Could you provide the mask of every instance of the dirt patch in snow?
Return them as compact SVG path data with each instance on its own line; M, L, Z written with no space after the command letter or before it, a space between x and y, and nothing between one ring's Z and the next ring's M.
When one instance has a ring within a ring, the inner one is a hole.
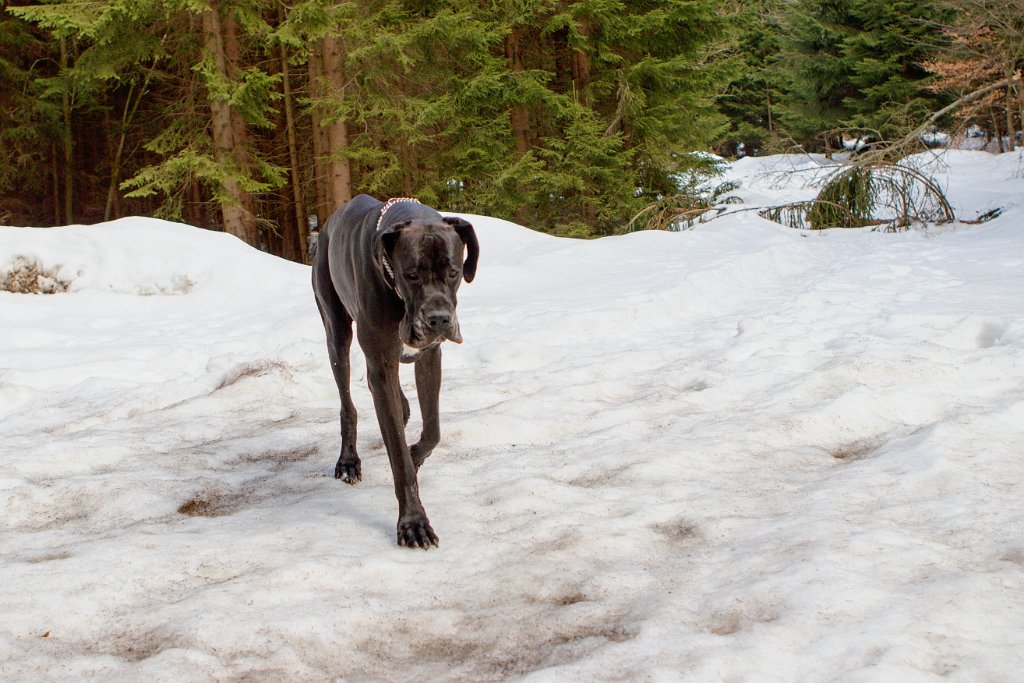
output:
M14 258L13 262L0 272L0 291L5 291L23 294L51 294L67 292L70 285L69 281L64 280L59 277L60 265L49 269L24 257L20 256Z

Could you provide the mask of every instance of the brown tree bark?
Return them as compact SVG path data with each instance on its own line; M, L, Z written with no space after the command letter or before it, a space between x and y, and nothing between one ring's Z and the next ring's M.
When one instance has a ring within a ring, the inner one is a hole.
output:
M1013 88L1009 85L1006 90L1005 98L1006 120L1006 127L1008 138L1007 152L1014 152L1016 145L1016 131L1014 123L1013 100L1012 98Z
M60 200L60 179L58 167L58 153L56 143L51 143L51 169L52 181L53 203L53 225L60 225L62 214Z
M73 207L74 191L73 179L74 171L74 148L72 124L72 110L71 95L66 87L62 91L63 142L64 182L64 210L63 219L64 223L69 225L74 223ZM63 73L68 67L68 58L67 39L62 37L59 42L60 46L60 66Z
M292 199L299 250L299 259L304 262L307 254L307 237L306 212L303 201L296 135L294 109L287 49L282 43L280 49L281 71L285 118L286 135L289 153L290 173L290 182L292 193ZM283 23L285 18L283 5L278 5L279 20Z
M581 50L571 48L574 98L582 107L590 107L588 86L591 79L591 65L589 55ZM590 226L592 230L596 230L597 222L597 206L591 201L584 201L582 205L582 211L585 222ZM579 33L585 37L589 36L589 29L585 24L578 27Z
M314 204L318 225L323 225L330 213L330 191L325 159L329 149L329 143L326 130L322 124L323 120L322 106L314 105L311 110L312 143L313 153L313 169L315 196ZM309 55L309 75L311 100L315 103L322 102L324 97L322 53L320 49L312 49Z
M121 121L117 147L113 154L111 175L104 212L104 222L121 216L121 198L118 191L120 183L120 176L127 136L129 128L140 106L148 91L149 85L158 59L154 57L152 63L145 76L133 102L133 95L136 91L134 82L130 87L126 97Z
M529 115L526 103L517 103L512 105L510 112L510 122L513 133L515 151L520 158L530 150L530 136ZM514 73L525 71L522 50L522 30L514 27L511 32L506 36L504 46L509 69Z
M998 113L994 105L990 105L990 115L997 144L997 151L1001 154L1005 152L1004 148L1002 130L1001 132Z
M241 45L239 37L239 25L235 14L230 11L222 11L221 20L225 58L226 74L229 79L234 80L242 65ZM247 123L235 107L229 108L233 138L235 143L232 150L234 159L239 169L249 168L250 162L247 145L248 141ZM247 195L249 199L247 208L252 209L251 195Z
M328 148L327 152L328 158L326 166L330 199L330 213L336 210L352 199L352 187L350 161L344 154L349 146L347 124L344 116L335 111L326 126ZM331 88L330 97L336 99L343 99L346 81L341 44L337 37L328 35L323 38L321 45L323 71L325 84Z
M1013 83L1013 85L1017 98L1018 120L1021 125L1022 130L1024 130L1024 84L1023 86L1019 80Z
M581 105L589 108L589 92L587 88L591 79L591 64L589 55L581 50L573 49L573 79L576 96ZM585 37L589 35L589 28L585 25L580 25L579 32Z
M209 98L212 122L212 134L215 159L233 174L243 174L249 165L245 148L245 123L241 116L228 101L211 93ZM218 76L226 80L230 78L237 69L240 51L237 33L237 22L227 13L223 13L218 0L211 0L209 10L202 14L204 45L214 59ZM253 209L254 203L250 194L242 188L234 175L230 175L222 184L229 199L220 204L225 230L253 246L258 246L260 237Z
M186 206L186 214L190 224L199 227L206 227L203 214L201 190L199 183L194 179L189 181L189 191L190 201Z

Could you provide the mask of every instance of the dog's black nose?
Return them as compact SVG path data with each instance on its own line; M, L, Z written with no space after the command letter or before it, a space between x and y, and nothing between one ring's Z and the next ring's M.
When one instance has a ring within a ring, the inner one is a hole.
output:
M425 321L431 332L438 334L445 332L451 324L452 318L450 313L443 311L434 311L426 315Z

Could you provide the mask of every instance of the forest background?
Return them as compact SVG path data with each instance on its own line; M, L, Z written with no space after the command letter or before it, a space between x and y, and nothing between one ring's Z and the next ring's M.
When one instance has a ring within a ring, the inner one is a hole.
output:
M937 124L951 135L968 130L1002 153L1019 145L1024 111L1024 4L1016 0L580 0L518 0L507 2L264 0L54 0L4 3L0 19L0 224L41 226L97 222L127 215L151 215L229 232L271 253L302 262L309 231L355 194L413 196L445 210L496 216L561 236L598 236L621 231L647 206L704 191L716 168L712 152L727 157L799 150L831 153L853 138L877 145L899 138L963 95L1004 80L1005 85L954 109Z

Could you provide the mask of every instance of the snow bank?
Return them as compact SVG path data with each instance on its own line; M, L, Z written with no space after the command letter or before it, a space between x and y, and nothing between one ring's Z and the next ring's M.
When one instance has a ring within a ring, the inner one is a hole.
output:
M958 217L963 220L973 220L996 207L1007 210L1019 207L1024 203L1021 181L1024 176L1024 157L1019 153L997 155L979 151L937 150L912 155L901 162L933 177L947 196ZM733 194L741 197L747 207L773 206L814 199L827 177L837 169L845 155L837 155L833 161L815 153L811 155L779 155L742 158L730 165L724 173L723 180L739 183L741 189Z
M337 401L306 269L256 252L227 236L146 219L51 230L0 228L0 263L19 255L59 269L72 291L48 296L0 293L0 527L0 678L479 680L1013 680L1024 666L1024 460L1024 239L1019 158L955 152L941 162L960 214L1006 207L991 223L888 235L858 230L802 233L741 212L681 233L640 233L588 242L552 238L496 219L471 216L481 241L480 275L459 296L465 345L446 347L441 444L421 472L421 493L442 546L423 554L394 546L396 502L358 351L352 367L365 481L349 488L330 478L338 448ZM794 158L742 159L731 170L747 200L781 201L811 188L774 185L762 172Z
M36 263L70 285L71 291L97 291L140 295L179 294L188 293L194 288L218 290L245 288L269 291L285 284L282 273L291 272L281 260L248 248L231 235L209 231L198 231L188 226L150 218L132 217L103 224L101 229L94 226L72 226L42 230L6 229L0 231L0 275L5 274L17 257ZM254 281L251 276L258 272L261 276Z

